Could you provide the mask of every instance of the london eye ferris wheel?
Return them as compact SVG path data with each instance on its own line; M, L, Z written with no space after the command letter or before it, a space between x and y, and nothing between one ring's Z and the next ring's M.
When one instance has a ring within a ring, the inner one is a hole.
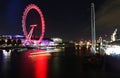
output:
M24 13L23 11L22 22L22 27L24 35L26 39L24 42L24 44L28 44L26 43L31 44L39 44L42 40L44 36L45 30L45 23L43 14L41 10L37 5L33 4L29 4L25 9ZM31 10L33 10L37 11L38 14L40 19L39 20L40 24L41 22L40 28L41 26L40 32L38 32L40 35L38 40L36 41L33 39L31 39L33 35L33 31L36 29L34 28L39 26L37 24L33 24L29 26L30 31L28 31L28 28L26 22L28 14ZM30 30L30 28L31 28L31 29Z

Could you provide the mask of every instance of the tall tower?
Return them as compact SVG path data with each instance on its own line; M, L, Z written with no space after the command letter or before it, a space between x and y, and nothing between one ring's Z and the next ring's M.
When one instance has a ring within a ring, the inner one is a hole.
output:
M94 3L91 3L91 30L92 42L92 52L95 53L96 53L96 38L95 25L95 12Z

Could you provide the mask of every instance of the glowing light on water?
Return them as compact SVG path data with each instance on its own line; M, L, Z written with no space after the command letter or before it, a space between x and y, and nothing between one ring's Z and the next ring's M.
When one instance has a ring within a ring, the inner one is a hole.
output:
M105 51L107 55L116 55L120 54L120 46L111 46L109 47L105 50Z
M5 50L3 50L3 54L5 57L9 57L11 54L11 50L8 51L8 52Z
M35 51L30 53L30 58L31 56L32 61L34 61L33 68L34 66L35 78L47 78L48 74L47 76L48 66L48 59L49 59L51 54L47 53L46 53L42 50L33 50Z
M35 66L35 78L47 78L48 64L48 57L46 56L42 56L44 57L36 57Z
M50 56L51 54L41 51L37 51L39 52L34 52L30 53L29 57L33 58L37 56Z

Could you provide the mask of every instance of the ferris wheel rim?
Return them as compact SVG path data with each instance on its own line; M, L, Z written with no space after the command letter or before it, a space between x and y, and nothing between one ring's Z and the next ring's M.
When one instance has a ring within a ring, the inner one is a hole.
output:
M29 12L29 11L33 9L37 11L40 17L41 27L41 34L38 41L36 42L39 43L42 41L42 40L44 36L45 30L45 23L43 14L41 10L37 5L33 4L29 4L25 9L24 13L23 11L22 22L22 26L23 32L26 38L27 38L28 32L27 33L26 23L26 19Z

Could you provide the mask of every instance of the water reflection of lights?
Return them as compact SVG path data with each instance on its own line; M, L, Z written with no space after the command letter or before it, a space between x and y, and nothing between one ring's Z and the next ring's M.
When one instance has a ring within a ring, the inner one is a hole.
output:
M105 51L107 55L116 55L120 54L120 46L113 45L115 46L111 46L107 47Z
M20 65L21 63L20 68L21 66L20 71L20 78L47 78L48 63L48 59L49 60L51 54L50 53L46 53L42 50L36 49L31 49L29 50L25 51L27 52L22 53L22 56L20 60Z
M50 53L56 52L60 52L62 50L60 49L47 50L38 50L40 49L36 50L38 49L33 49L31 53L30 52L30 57L37 56L50 56L51 54Z
M34 51L30 53L30 57L43 56L50 56L51 54L46 52L42 50L32 50Z
M34 68L35 66L35 78L47 78L47 74L48 66L48 57L46 56L42 56L44 57L36 57L35 63Z
M10 57L11 53L11 50L7 51L5 50L1 50L3 51L3 55L6 57Z
M56 48L57 49L46 50L45 52L51 53L56 52L60 52L61 50L62 49L58 49Z
M46 53L32 53L31 52L30 57L42 56L50 56L52 54Z
M47 78L48 62L48 58L49 59L51 54L49 53L44 52L46 51L40 50L32 50L35 51L30 53L30 57L32 58L32 61L34 61L34 66L35 78Z
M9 63L11 56L11 50L7 51L6 50L2 50L2 54L3 56L1 61L2 65L3 66L1 66L3 71L1 72L5 72L3 73L5 75L2 75L6 78L8 76L5 74L6 70L7 71L9 67Z

